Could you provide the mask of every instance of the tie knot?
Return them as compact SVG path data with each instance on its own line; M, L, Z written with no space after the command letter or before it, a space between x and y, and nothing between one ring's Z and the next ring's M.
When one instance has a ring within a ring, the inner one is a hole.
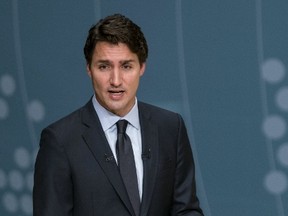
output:
M127 131L126 130L128 122L127 120L120 120L116 123L117 129L117 133L120 134L118 133L123 134Z

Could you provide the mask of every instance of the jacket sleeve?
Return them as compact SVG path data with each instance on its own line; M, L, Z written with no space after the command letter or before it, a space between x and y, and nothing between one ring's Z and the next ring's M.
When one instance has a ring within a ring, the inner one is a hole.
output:
M46 128L48 129L44 129L41 135L40 148L36 159L34 177L33 200L33 216L72 216L73 201L72 184L71 176L70 172L69 163L64 147L57 139L55 132L50 128Z
M203 213L199 205L199 201L196 194L195 172L195 168L192 151L186 129L183 119L179 115L178 145L177 146L177 161L175 177L174 192L174 198L173 205L171 211L171 216L203 216Z

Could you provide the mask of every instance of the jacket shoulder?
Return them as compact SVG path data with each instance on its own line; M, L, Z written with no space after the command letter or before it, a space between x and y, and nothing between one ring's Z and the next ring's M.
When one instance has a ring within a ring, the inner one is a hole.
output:
M89 101L88 103L72 112L61 118L53 122L44 129L51 129L55 131L70 131L70 132L74 129L72 128L76 129L78 128L80 127L78 126L83 124L83 116L89 114L93 114L93 110L92 109L93 107L92 102Z
M163 108L150 104L143 102L139 102L139 109L140 115L145 116L145 117L150 119L159 123L161 122L166 123L173 121L175 122L179 122L182 118L180 114Z

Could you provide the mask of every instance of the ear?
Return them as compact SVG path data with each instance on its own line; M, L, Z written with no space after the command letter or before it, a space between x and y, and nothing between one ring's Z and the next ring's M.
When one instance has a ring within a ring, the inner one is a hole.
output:
M86 66L87 73L90 78L91 78L91 74L90 65L88 63Z
M141 77L144 73L146 68L146 63L144 63L146 62L142 63L140 70L140 75Z

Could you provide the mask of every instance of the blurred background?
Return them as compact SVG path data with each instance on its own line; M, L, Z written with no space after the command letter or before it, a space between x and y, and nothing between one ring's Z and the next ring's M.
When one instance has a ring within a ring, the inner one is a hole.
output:
M88 29L102 17L116 13L121 13L129 17L142 28L149 45L149 55L146 72L141 82L138 99L181 113L187 126L196 163L197 175L197 188L202 207L206 216L288 216L288 74L288 0L278 0L205 1L197 0L120 0L89 0L85 1L67 0L34 1L0 0L0 7L0 162L0 216L32 216L33 168L41 131L44 127L86 103L93 94L90 81L86 73L83 49Z

